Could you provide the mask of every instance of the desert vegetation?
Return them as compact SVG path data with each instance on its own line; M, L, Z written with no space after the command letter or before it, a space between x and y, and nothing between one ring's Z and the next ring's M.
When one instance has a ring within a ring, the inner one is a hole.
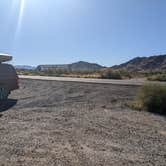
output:
M36 75L41 76L49 76L62 77L66 77L85 78L92 78L111 79L123 79L140 78L144 78L148 80L149 81L166 81L166 71L129 71L124 69L120 69L104 68L106 69L87 71L72 71L56 69L55 70L53 69L43 71L35 70L17 69L17 73L21 75L25 75L36 76Z
M147 77L149 81L166 81L166 73L159 73L161 74L157 74Z
M122 77L121 73L117 70L118 71L114 70L109 69L105 70L102 72L101 73L101 78L106 79L122 79Z
M166 115L166 85L152 84L145 84L140 90L137 95L135 99L131 104L130 106L134 109L140 110L144 110L155 113Z
M17 72L18 74L23 75L27 75L34 76L38 75L39 76L48 76L63 77L76 77L80 78L78 77L83 78L100 78L100 72L98 71L76 71L60 70L52 70L54 69L50 70L43 71L33 70L26 70L18 69Z
M77 71L59 70L49 70L43 71L33 70L17 69L17 73L21 75L28 75L33 76L37 75L42 76L48 76L65 77L69 77L86 78L93 78L110 79L126 79L133 78L135 74L126 70L114 70L110 68L106 68L106 69L90 71Z

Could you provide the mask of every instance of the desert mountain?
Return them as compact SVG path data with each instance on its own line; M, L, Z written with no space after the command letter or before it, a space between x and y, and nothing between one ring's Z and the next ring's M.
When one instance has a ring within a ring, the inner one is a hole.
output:
M74 63L70 64L54 65L39 65L37 68L38 71L56 70L60 70L73 71L94 71L99 70L105 67L102 66L94 63L83 62L85 61L81 61Z
M166 55L160 55L158 56L142 57L137 57L127 62L120 65L113 66L112 68L115 69L125 69L131 71L142 71L159 70L165 70L166 68Z
M34 66L22 65L18 65L14 66L15 68L16 69L21 69L30 70L34 70L36 68Z

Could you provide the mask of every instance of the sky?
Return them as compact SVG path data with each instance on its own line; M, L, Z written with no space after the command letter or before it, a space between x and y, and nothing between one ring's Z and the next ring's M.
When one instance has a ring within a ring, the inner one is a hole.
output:
M157 55L166 53L166 0L0 0L0 20L1 24L0 29L0 52L13 55L13 65L29 65L36 66L40 64L64 64L79 61L85 61L97 63L106 66L110 66L122 63L138 56L146 56Z

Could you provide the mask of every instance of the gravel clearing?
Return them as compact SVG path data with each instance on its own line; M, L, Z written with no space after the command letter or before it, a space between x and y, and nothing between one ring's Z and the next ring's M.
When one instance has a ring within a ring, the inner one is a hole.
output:
M125 103L133 98L138 90L140 86L131 86L104 84L81 83L54 81L46 81L22 79L20 89L12 93L8 102L0 104L0 166L89 166L108 166L112 165L119 166L123 165L146 166L166 166L166 118L162 116L156 115L146 112L132 111L125 107Z

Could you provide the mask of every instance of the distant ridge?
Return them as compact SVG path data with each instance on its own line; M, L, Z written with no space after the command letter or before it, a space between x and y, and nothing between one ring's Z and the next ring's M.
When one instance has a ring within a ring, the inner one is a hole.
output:
M166 55L158 55L158 56L142 57L137 57L127 62L120 65L113 66L112 68L115 69L125 69L131 71L148 71L155 70L153 71L160 70L166 70Z
M17 65L16 64L15 69L21 69L30 70L34 70L36 67L25 65Z
M104 67L100 65L95 63L92 63L81 61L78 62L70 64L59 64L55 65L57 64L53 65L39 65L36 69L39 71L56 70L60 70L71 71L96 71L104 68Z

